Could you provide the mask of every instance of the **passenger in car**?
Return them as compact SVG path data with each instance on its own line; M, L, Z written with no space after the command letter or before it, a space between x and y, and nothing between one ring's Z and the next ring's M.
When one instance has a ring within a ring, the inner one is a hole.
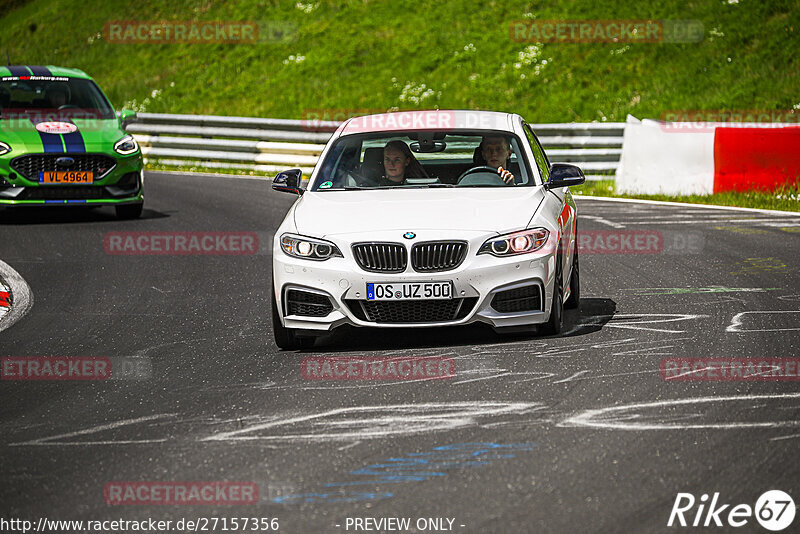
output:
M508 184L513 184L515 181L515 176L508 169L512 152L511 145L506 137L497 135L499 136L487 136L483 137L480 147L480 151L487 166L495 168L502 179Z
M392 140L387 143L383 150L383 165L384 171L383 175L380 179L380 185L400 185L405 184L407 178L428 178L426 171L415 157L406 143L400 140Z

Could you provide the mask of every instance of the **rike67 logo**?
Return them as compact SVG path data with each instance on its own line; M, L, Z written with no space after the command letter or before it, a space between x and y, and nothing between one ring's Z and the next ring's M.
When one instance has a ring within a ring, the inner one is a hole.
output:
M795 504L791 496L780 490L770 490L762 494L757 500L754 507L747 504L732 505L720 502L720 493L715 492L709 503L709 494L703 494L698 501L692 493L678 493L673 505L667 524L668 527L677 526L708 527L713 526L722 527L726 525L735 528L742 527L748 524L754 516L761 526L770 531L782 531L791 525L795 517L796 511Z

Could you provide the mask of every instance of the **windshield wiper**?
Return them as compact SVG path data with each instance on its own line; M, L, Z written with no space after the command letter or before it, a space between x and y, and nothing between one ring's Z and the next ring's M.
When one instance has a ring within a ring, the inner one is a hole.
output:
M426 187L431 188L451 188L456 186L454 184L440 183L432 183L430 184L426 184Z

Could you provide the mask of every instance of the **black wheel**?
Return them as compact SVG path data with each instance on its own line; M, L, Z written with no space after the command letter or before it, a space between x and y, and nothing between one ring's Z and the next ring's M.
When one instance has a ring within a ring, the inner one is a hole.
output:
M295 350L307 348L311 348L315 342L315 338L311 337L301 336L297 334L296 330L284 327L281 321L275 297L275 291L273 285L271 297L272 321L274 340L277 346L283 350Z
M573 266L570 281L570 298L565 302L564 307L568 309L575 309L579 307L580 295L579 260L577 245L577 239L576 242L576 247L573 260Z
M115 206L116 215L118 219L135 219L140 217L142 213L143 209L143 203L139 203L137 204L131 204L119 205Z
M558 256L556 262L556 271L553 292L553 296L550 317L547 323L541 325L540 332L545 335L557 335L561 332L563 320L563 285L562 276L561 257Z

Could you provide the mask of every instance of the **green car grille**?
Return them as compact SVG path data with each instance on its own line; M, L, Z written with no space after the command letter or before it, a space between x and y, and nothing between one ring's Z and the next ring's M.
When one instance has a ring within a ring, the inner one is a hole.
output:
M117 164L114 158L100 154L29 154L14 158L11 162L11 168L28 180L39 182L39 172L52 171L90 171L94 173L94 180L100 179L112 171ZM74 161L70 166L59 166L56 160L69 158Z

